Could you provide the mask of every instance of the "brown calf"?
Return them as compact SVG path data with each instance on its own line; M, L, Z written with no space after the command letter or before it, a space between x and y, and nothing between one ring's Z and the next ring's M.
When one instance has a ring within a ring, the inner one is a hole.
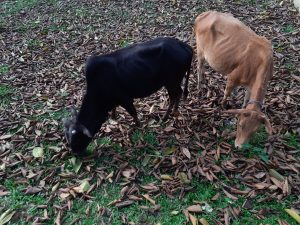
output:
M204 62L207 61L210 66L215 70L220 73L228 76L224 96L222 102L223 107L226 100L230 95L233 89L237 86L244 86L246 90L243 107L243 109L236 109L228 110L225 112L239 115L236 138L235 142L235 146L240 148L257 130L260 124L264 124L269 135L273 132L270 122L261 110L268 83L273 73L273 53L271 43L263 37L259 36L252 30L230 14L209 11L201 14L195 19L194 30L196 37L198 65L198 87L199 89L204 77Z

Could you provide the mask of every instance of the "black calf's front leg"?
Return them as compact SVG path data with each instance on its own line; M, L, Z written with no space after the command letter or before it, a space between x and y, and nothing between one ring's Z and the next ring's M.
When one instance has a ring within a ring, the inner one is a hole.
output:
M133 118L136 125L136 126L140 126L141 124L138 118L136 109L135 108L132 101L121 105L121 106L125 108L125 109Z

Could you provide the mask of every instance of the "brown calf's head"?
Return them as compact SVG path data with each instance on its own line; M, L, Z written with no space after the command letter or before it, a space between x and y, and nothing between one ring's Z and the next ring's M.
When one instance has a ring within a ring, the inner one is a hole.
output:
M267 132L270 136L272 133L272 128L270 123L268 119L264 113L253 110L247 109L231 109L233 110L228 110L224 112L238 115L237 130L236 132L235 147L240 148L241 148L243 144L247 142L250 138L258 129L260 125L260 124L264 124Z

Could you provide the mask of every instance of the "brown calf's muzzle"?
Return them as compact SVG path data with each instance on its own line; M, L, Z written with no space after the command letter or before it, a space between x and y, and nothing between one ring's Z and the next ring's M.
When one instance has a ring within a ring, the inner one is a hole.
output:
M225 111L227 113L234 114L238 115L237 129L235 143L235 147L240 148L241 148L243 144L247 143L248 141L252 136L258 129L261 124L264 124L267 132L270 136L272 133L272 129L271 125L269 121L263 113L254 110L244 109L234 109Z

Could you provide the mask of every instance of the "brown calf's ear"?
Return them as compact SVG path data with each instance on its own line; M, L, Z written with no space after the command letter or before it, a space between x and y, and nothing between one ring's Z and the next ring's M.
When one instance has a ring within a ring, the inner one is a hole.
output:
M269 135L272 135L273 130L270 122L268 118L264 115L262 115L261 118L263 123L264 123L266 131Z
M243 113L248 111L244 109L229 109L231 110L227 110L223 111L223 113L234 114L238 114L238 115Z

